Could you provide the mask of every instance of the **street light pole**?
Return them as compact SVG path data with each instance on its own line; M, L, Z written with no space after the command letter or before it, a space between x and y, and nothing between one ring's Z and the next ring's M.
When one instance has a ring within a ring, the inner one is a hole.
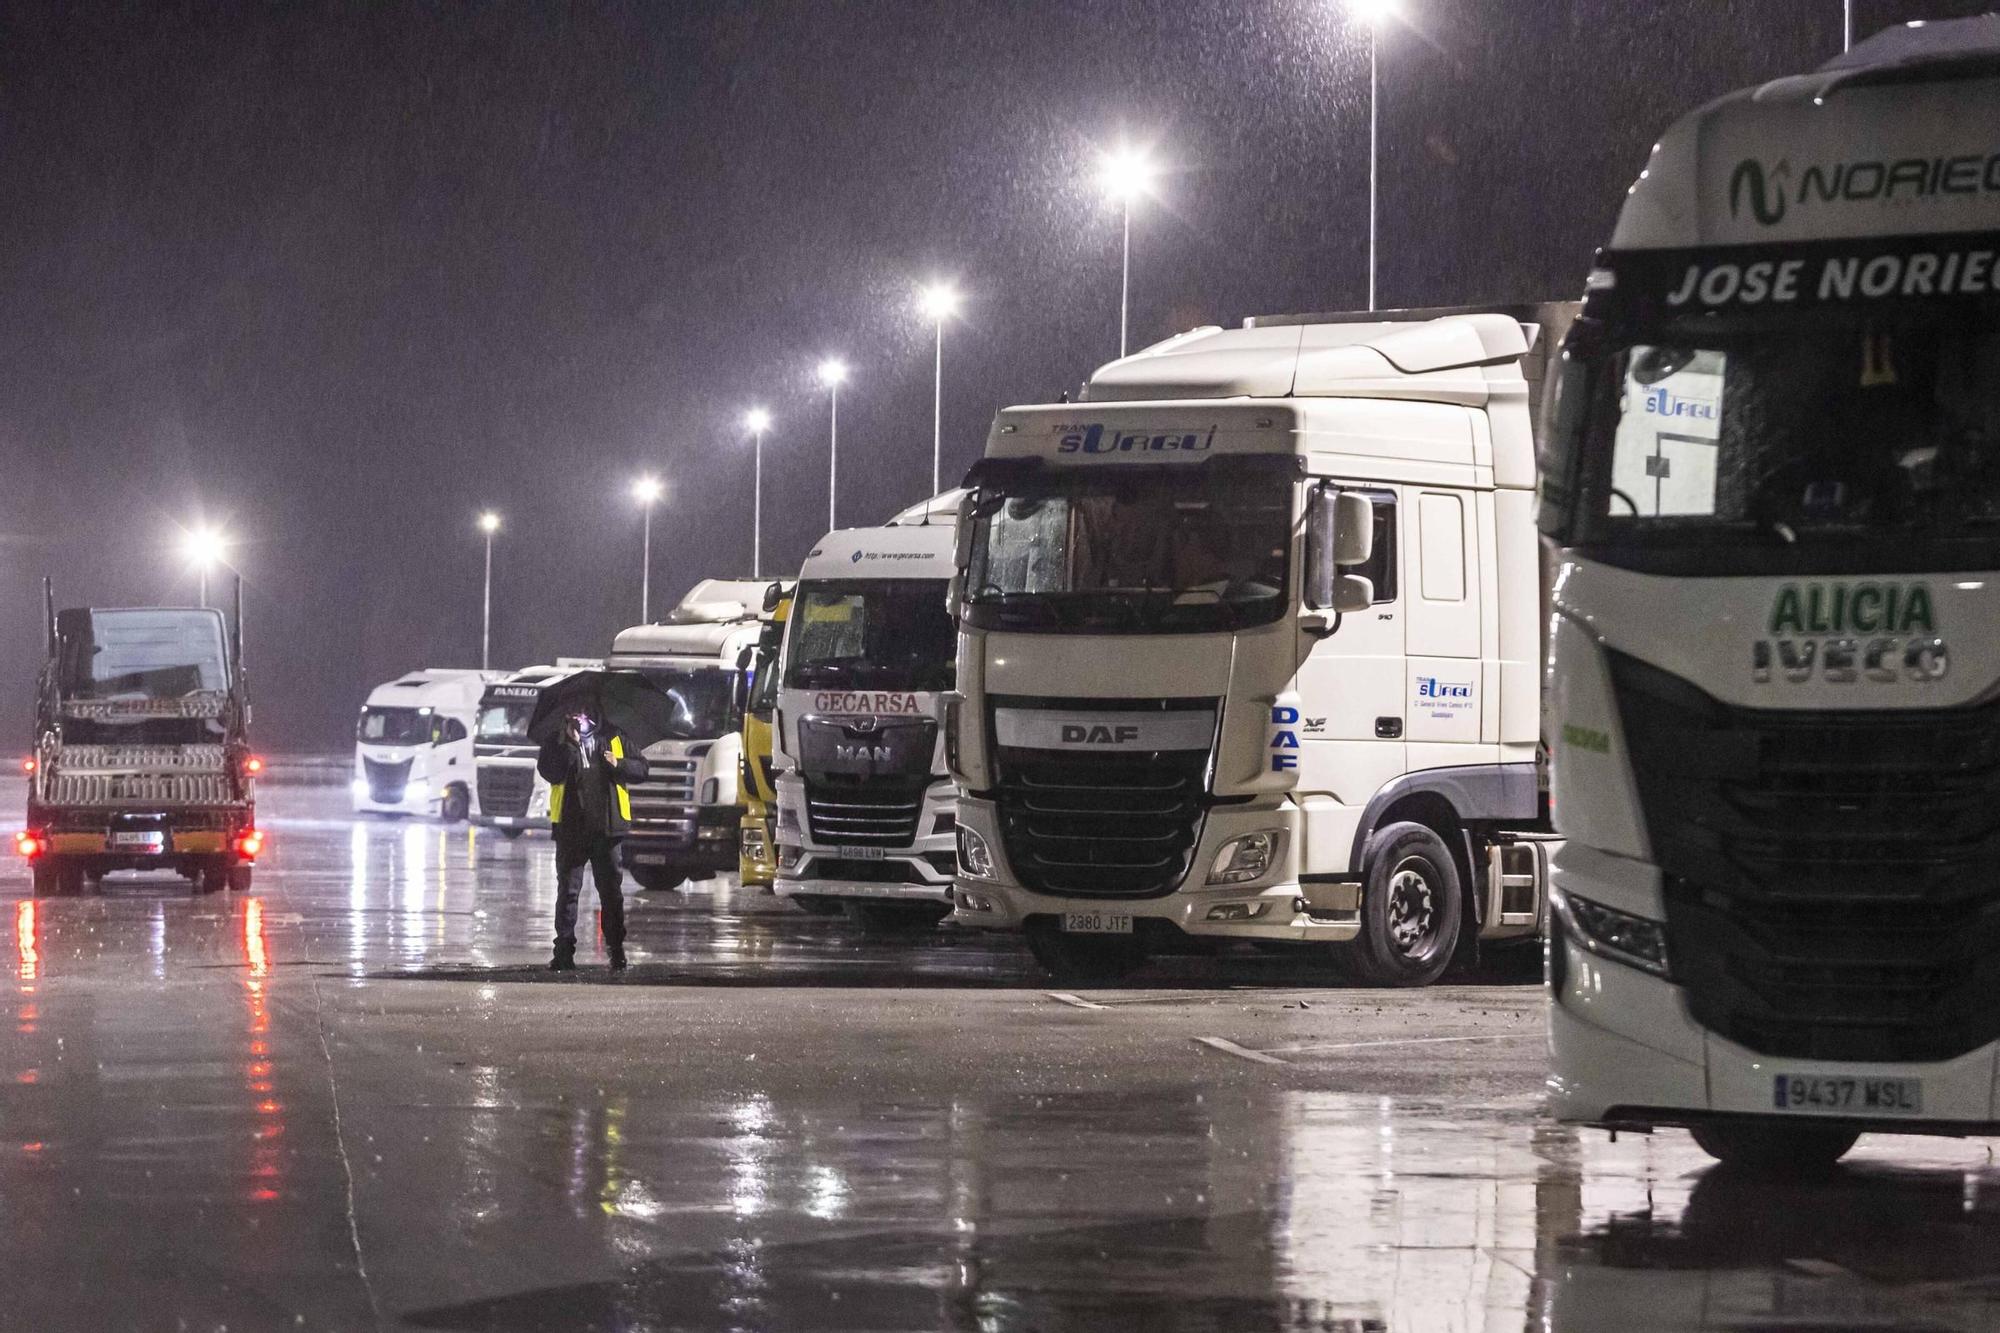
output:
M653 509L662 492L662 484L657 478L647 475L635 480L632 489L633 498L642 506L642 541L641 624L650 623L650 530Z
M760 407L752 409L745 414L744 423L752 435L754 456L753 511L753 578L761 578L761 537L762 447L764 435L771 423L770 412Z
M1843 0L1843 52L1851 50L1853 42L1853 0Z
M830 358L821 364L818 371L819 380L829 389L829 531L837 527L837 444L838 390L848 373L847 364L836 358Z
M203 609L209 605L209 575L212 568L221 558L228 543L221 533L214 528L203 525L185 531L182 538L182 552L184 557L196 567L198 582L198 603Z
M1128 352L1132 204L1136 196L1148 192L1157 173L1146 149L1129 146L1101 154L1099 164L1099 181L1106 194L1118 200L1122 209L1121 279L1119 354L1122 359Z
M930 494L936 495L941 489L941 441L942 359L945 322L959 311L961 298L955 287L949 282L938 281L929 284L919 291L919 307L923 314L935 322L933 445L933 483Z
M1379 25L1371 23L1369 27L1370 113L1369 178L1369 218L1367 308L1372 313L1377 307L1379 128L1379 98L1378 59Z
M1131 244L1131 201L1129 193L1123 200L1120 321L1119 354L1121 358L1127 356L1128 344L1130 264Z
M478 525L484 537L484 579L482 601L482 631L481 670L490 670L490 650L491 604L494 538L499 526L499 516L496 512L488 511L481 514Z

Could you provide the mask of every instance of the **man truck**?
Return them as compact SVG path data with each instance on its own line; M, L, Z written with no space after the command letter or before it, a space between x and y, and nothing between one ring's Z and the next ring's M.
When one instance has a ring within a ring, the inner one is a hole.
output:
M554 664L528 667L486 686L479 702L473 732L476 802L472 819L475 824L496 829L512 840L531 830L548 831L550 787L537 771L538 746L526 734L542 684L568 672L602 665L596 659L560 658Z
M1543 352L1570 313L1568 306L1500 310L1291 316L1191 331L1099 369L1075 402L1005 409L997 416L959 521L954 599L960 625L958 680L944 707L947 757L960 787L955 919L966 926L1024 930L1037 959L1059 978L1113 979L1157 952L1235 941L1316 946L1339 972L1376 985L1425 985L1484 943L1534 945L1542 926L1549 826L1540 752L1541 590L1531 400L1538 397Z
M249 889L264 837L255 824L255 777L260 765L248 746L250 715L242 658L242 599L239 585L233 622L209 608L55 608L52 584L44 583L48 659L39 679L33 747L29 761L26 823L16 847L30 862L35 894L76 894L111 871L162 869L184 875L202 892Z
M372 690L361 711L357 726L351 801L355 813L428 817L456 824L472 815L476 791L473 729L484 690L504 674L477 670L432 668L409 672Z
M811 910L836 903L866 932L888 932L932 926L949 914L955 858L955 790L946 771L938 721L940 695L951 687L957 641L946 597L952 570L955 493L900 514L885 527L831 531L817 543L802 567L781 657L777 705L778 893Z
M705 580L696 583L664 622L634 626L617 634L606 667L638 669L677 702L677 733L645 750L651 774L631 789L633 819L622 849L625 865L642 889L663 890L737 868L741 804L739 782L742 759L741 708L743 697L741 655L759 640L761 610L770 580Z
M2000 1133L2000 693L1986 649L2000 640L2000 90L2000 19L1991 17L1887 30L1818 70L1726 96L1670 127L1628 195L1564 348L1544 441L1542 528L1557 548L1550 704L1558 852L1549 958L1552 1108L1563 1121L1635 1130L1677 1125L1719 1160L1775 1169L1824 1167L1865 1132Z

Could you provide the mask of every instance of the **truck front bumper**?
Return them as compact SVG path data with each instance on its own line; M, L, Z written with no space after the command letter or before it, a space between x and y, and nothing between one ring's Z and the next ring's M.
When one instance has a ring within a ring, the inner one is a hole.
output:
M623 841L623 861L628 866L660 867L692 872L736 871L738 865L740 806L651 807L646 823L635 819Z
M956 863L956 794L950 782L936 781L925 794L914 827L920 831L907 847L849 847L816 841L807 826L803 786L788 776L779 786L775 891L779 897L807 896L950 904Z
M377 814L422 817L436 817L441 811L441 793L434 791L428 781L413 781L407 785L399 799L391 801L377 799L365 779L356 778L351 783L352 808L356 814Z
M1066 913L1110 913L1163 921L1193 937L1310 943L1350 941L1359 934L1359 882L1301 884L1296 873L1296 811L1288 805L1275 808L1217 807L1209 812L1182 886L1162 896L1141 898L1051 895L1028 889L1013 878L999 832L997 811L990 801L961 796L957 816L959 828L982 841L995 868L992 878L968 875L962 855L952 891L953 921L969 927L1020 931L1031 918L1058 917ZM1209 884L1204 881L1215 858L1227 844L1246 833L1277 832L1282 844L1267 876L1242 884Z

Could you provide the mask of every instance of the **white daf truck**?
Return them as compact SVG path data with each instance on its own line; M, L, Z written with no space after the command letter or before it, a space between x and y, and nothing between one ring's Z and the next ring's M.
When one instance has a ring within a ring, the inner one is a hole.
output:
M680 733L645 750L650 776L631 788L632 820L623 851L626 867L642 889L663 890L737 868L741 817L742 709L745 683L741 665L760 634L760 615L771 580L705 580L696 583L664 622L634 626L617 634L606 667L639 669L679 703Z
M1075 403L1003 409L973 474L958 537L959 680L944 714L949 763L960 784L955 920L969 926L1024 929L1040 962L1062 978L1116 978L1154 952L1225 940L1321 945L1339 970L1376 984L1425 985L1484 941L1533 941L1542 926L1548 825L1539 757L1542 602L1531 420L1543 351L1573 307L1288 317L1192 331L1099 369Z
M480 701L473 732L477 800L472 822L497 829L507 838L517 838L531 830L549 830L549 785L537 772L538 747L526 734L542 684L568 672L602 665L598 659L560 658L553 664L527 667L487 686Z
M502 678L503 673L434 668L410 672L371 690L357 724L352 804L355 813L432 817L454 824L471 817L475 799L475 767L472 731L480 700L488 684Z
M952 685L957 639L946 596L952 573L957 493L947 493L875 528L836 530L818 541L801 570L780 658L775 740L778 863L775 892L810 909L837 902L863 930L886 932L933 925L951 913L955 852L955 789L945 769L938 719L940 697Z
M1865 1131L2000 1133L2000 670L2000 28L1994 17L1888 30L1819 70L1727 96L1672 126L1632 188L1565 346L1545 438L1543 529L1559 548L1550 697L1556 822L1568 841L1555 860L1551 1104L1562 1120L1618 1128L1686 1127L1718 1159L1772 1168L1822 1167Z

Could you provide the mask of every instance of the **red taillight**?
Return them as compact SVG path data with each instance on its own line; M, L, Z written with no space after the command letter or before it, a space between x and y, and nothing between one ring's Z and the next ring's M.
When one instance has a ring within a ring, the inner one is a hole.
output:
M16 840L16 850L21 857L32 860L42 855L46 848L45 840L32 833L24 831L18 834Z
M34 757L27 757L22 762L21 768L24 774L32 775L36 770L38 766L37 761Z
M264 766L264 762L259 756L251 755L246 758L244 765L246 773L253 776L262 773Z
M239 857L245 860L253 860L262 852L264 844L264 835L261 830L251 829L239 835L236 840L236 849Z

